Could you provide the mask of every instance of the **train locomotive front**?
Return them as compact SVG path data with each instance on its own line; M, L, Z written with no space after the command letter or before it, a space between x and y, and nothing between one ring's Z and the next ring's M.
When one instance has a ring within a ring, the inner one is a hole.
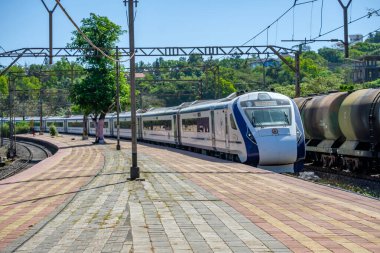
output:
M245 151L238 155L242 162L248 163L261 168L277 172L300 172L303 168L303 163L305 156L305 143L304 132L298 108L290 98L280 94L268 92L253 92L238 97L231 105L235 119L245 145Z

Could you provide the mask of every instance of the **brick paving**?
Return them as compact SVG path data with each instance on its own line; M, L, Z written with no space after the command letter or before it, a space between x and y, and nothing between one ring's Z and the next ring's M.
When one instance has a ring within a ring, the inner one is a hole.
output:
M138 145L140 174L145 181L127 181L131 158L130 142L121 142L122 150L116 151L114 140L108 140L108 145L91 145L91 141L82 141L79 137L66 136L53 139L47 136L37 136L61 147L59 152L28 170L7 180L0 181L0 252L199 252L380 252L380 201L243 165L170 148L147 145Z

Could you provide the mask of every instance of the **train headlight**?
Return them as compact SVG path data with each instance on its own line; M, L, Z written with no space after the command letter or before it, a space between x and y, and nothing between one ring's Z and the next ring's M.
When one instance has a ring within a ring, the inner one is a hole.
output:
M253 135L249 129L248 127L247 129L247 134L246 135L250 141L256 145L257 145L255 139Z

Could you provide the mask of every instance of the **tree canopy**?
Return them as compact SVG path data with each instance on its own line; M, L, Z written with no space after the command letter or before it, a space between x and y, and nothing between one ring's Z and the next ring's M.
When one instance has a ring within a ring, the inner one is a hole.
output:
M103 119L106 113L113 107L116 90L116 84L115 63L113 60L103 56L98 51L88 50L79 60L86 69L87 74L84 79L77 82L71 87L70 94L71 100L81 108L84 113L98 115ZM106 54L115 58L115 51L109 48L114 48L119 36L124 33L120 26L113 23L106 17L99 16L91 13L89 18L82 19L82 25L80 28L87 37L99 48L103 49ZM78 31L74 31L72 41L69 47L91 48L88 43ZM120 76L121 85L122 87L121 91L124 96L128 93L123 76Z
M79 60L86 69L86 76L81 80L75 83L70 90L70 97L73 102L80 107L84 114L92 114L93 118L96 123L100 122L99 128L100 140L102 140L103 121L107 112L108 112L115 106L116 84L115 61L109 58L115 58L115 45L120 35L124 33L120 26L113 23L106 17L99 16L91 13L89 18L86 18L81 21L82 24L80 28L83 33L99 48L103 50L109 57L104 57L98 50L94 50L84 51L85 56L79 58ZM88 48L92 47L80 32L74 30L72 40L72 42L67 46L71 47ZM121 94L124 98L128 92L124 77L120 75L121 89Z

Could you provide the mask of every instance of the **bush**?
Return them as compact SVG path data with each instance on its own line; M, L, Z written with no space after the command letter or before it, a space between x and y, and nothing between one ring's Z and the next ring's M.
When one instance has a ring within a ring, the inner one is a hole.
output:
M58 132L54 124L52 124L51 126L50 124L49 131L50 135L53 136L57 136L58 134Z
M23 121L21 122L17 122L16 125L16 134L24 134L29 132L30 127L28 122Z
M24 134L29 132L30 127L28 122L23 121L21 122L17 122L15 126L15 134ZM9 123L10 122L3 122L3 125L1 135L4 137L8 138L10 134Z
M9 124L7 123L3 123L3 125L1 131L1 135L6 138L9 138L9 131L10 133L9 128Z

